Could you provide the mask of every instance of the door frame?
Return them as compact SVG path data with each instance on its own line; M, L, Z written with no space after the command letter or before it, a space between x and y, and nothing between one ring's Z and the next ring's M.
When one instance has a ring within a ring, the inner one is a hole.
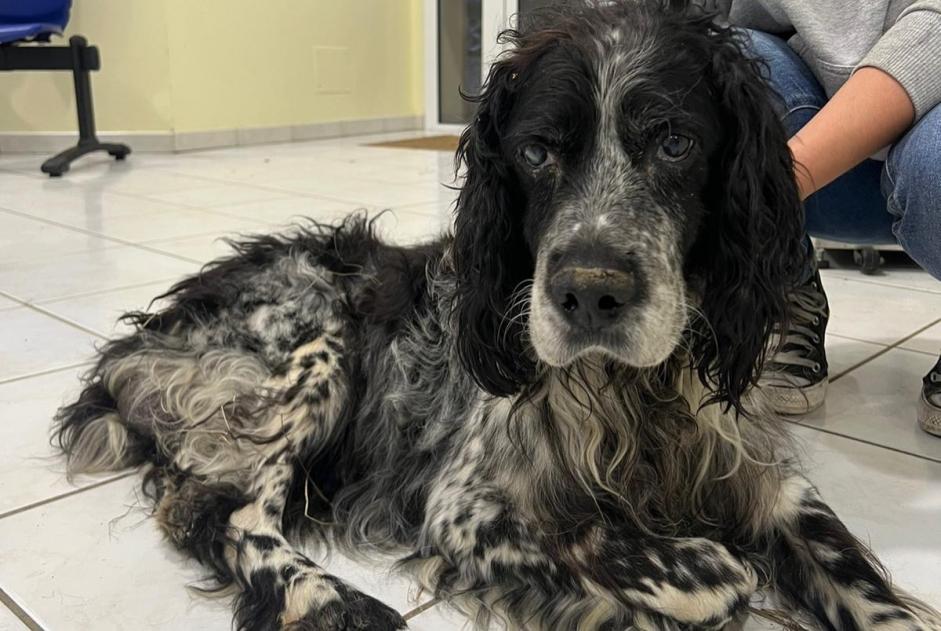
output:
M424 55L424 104L425 108L424 129L428 132L447 134L458 134L463 130L464 125L441 123L439 107L438 10L439 0L424 0L423 23ZM491 62L504 48L496 43L498 33L508 27L518 10L518 0L481 0L482 13L481 28L481 41L490 45L482 47L482 81L486 79Z

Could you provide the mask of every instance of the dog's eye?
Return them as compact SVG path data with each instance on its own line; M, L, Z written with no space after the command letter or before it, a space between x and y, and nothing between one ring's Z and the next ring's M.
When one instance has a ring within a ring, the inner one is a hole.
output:
M680 161L687 157L693 146L693 141L691 138L677 134L671 134L662 141L658 152L659 157L667 161L676 162Z
M540 144L535 143L524 146L522 150L522 157L531 168L538 168L544 166L550 161L550 156L546 147Z

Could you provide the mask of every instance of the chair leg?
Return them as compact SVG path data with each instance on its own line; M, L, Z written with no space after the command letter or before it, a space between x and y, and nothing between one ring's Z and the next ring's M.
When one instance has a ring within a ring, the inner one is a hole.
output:
M57 177L68 171L72 162L82 156L97 151L105 151L118 160L123 160L132 150L125 144L103 143L98 140L96 133L89 71L83 64L83 49L87 47L87 41L82 36L72 36L69 41L72 52L72 67L77 109L79 140L76 146L63 151L43 163L41 170L53 177Z

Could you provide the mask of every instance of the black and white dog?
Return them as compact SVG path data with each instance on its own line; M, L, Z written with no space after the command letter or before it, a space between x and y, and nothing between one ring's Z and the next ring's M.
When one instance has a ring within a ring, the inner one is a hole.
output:
M936 613L896 591L875 562L800 474L777 423L762 409L755 383L769 337L785 316L786 294L803 263L802 217L785 136L755 62L746 59L737 35L680 2L626 1L573 6L547 13L528 28L505 35L515 47L493 66L474 121L460 140L459 161L467 169L457 205L455 234L420 247L396 248L378 241L363 218L235 243L235 253L171 288L165 310L127 315L137 332L106 344L80 398L58 414L56 434L74 472L148 465L145 487L168 539L210 567L219 583L237 588L236 622L240 629L386 630L406 627L398 613L333 576L299 552L299 541L316 534L358 550L394 552L433 594L460 607L485 628L496 615L525 630L715 629L738 617L759 590L774 594L782 606L825 629L938 630Z

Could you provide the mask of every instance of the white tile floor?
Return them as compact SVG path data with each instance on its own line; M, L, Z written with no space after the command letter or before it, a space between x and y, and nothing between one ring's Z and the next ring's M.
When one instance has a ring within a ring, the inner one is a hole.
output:
M47 442L48 423L55 408L74 394L94 344L119 330L113 321L124 310L142 307L173 280L226 250L218 236L273 229L302 214L331 221L357 208L395 210L379 219L381 228L390 239L407 243L446 227L454 193L440 184L451 179L451 156L447 153L366 147L362 138L163 156L134 155L125 165L91 159L60 180L49 180L38 172L39 156L0 156L0 629L229 629L228 604L191 595L184 587L202 577L199 567L184 559L163 542L138 501L136 476L107 476L66 482ZM913 420L920 379L941 351L941 284L916 269L896 268L871 278L849 268L823 272L834 314L828 344L835 379L825 407L794 428L804 445L809 474L857 534L871 543L899 582L932 603L941 603L941 441L920 433ZM326 566L405 613L419 605L407 580L389 575L386 569L333 556ZM462 628L460 616L433 606L411 618L412 629L438 631Z

